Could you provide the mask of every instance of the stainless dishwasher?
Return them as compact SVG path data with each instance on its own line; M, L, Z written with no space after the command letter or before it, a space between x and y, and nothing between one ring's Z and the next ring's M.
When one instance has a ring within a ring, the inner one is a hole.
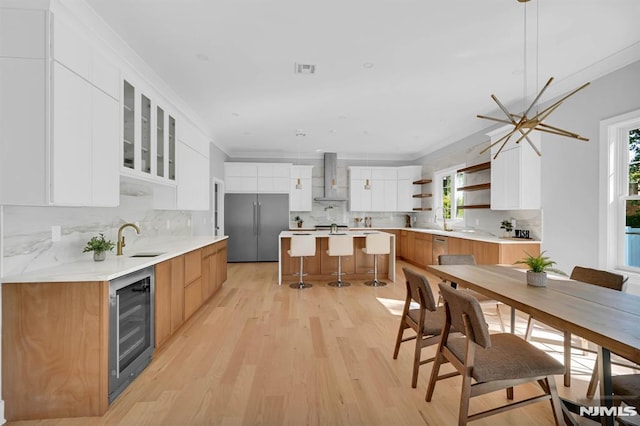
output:
M448 254L448 237L435 235L434 234L432 242L432 260L434 264L438 264L438 255L444 255Z

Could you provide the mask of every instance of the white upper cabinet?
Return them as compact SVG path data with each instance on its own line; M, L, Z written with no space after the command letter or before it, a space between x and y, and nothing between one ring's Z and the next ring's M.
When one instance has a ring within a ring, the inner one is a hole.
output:
M397 188L397 169L394 167L389 167L379 168L372 168L371 175L371 211L388 212L393 212L397 210L397 197L398 193Z
M417 205L413 196L416 191L413 181L419 179L421 174L421 166L407 166L403 167L349 167L349 211L379 212L411 211Z
M295 165L291 167L290 176L289 209L291 211L299 212L300 211L312 211L313 198L312 195L312 170L313 166L305 166Z
M224 164L225 170L225 193L290 193L290 177L291 163L256 163L228 162Z
M419 185L413 183L421 179L422 171L422 166L404 166L397 169L398 176L397 185L397 211L402 212L410 212L421 206L420 198L414 198L414 195L420 194L421 188Z
M513 139L508 144L500 153L497 158L493 159L501 144L496 144L491 150L491 209L496 210L539 209L541 205L541 163L540 158L537 154L525 140L516 145ZM513 126L508 126L488 134L491 138L492 143L501 138ZM529 138L541 151L540 132L530 132Z
M122 127L121 142L122 146L121 173L127 176L164 185L176 185L176 122L175 113L169 112L166 106L158 104L151 90L126 77L122 82ZM208 140L190 125L185 124L180 130L183 134L183 142L195 149L208 159Z
M57 48L49 30L58 23L48 11L1 8L0 15L2 37L0 63L0 125L4 136L0 142L0 204L94 206L116 206L119 201L119 181L117 173L119 119L117 114L118 101L86 78L55 59L52 53ZM26 32L28 41L16 36L12 31Z

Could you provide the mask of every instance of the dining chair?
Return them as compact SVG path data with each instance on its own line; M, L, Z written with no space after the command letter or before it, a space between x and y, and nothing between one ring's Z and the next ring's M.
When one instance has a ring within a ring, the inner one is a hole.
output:
M523 339L511 333L490 334L479 301L466 290L457 290L445 283L439 283L439 288L444 300L446 317L445 323L434 362L425 400L431 402L437 381L451 376L451 374L439 375L440 365L449 361L462 378L458 425L465 425L471 421L544 400L550 400L555 423L559 426L563 421L561 403L557 392L554 375L564 374L564 365ZM524 400L513 402L469 415L469 407L471 398L502 389L506 389L529 382L537 382L543 390L542 394ZM454 337L450 334L453 327L463 333L464 337Z
M640 410L640 374L626 374L622 375L612 376L612 385L614 396L614 401L617 406L622 402L623 402L629 406L634 407L638 413ZM622 416L617 419L623 424L628 424L622 420Z
M438 261L439 265L476 265L475 257L470 254L454 254L452 255L438 255ZM496 315L499 322L501 332L505 333L505 328L500 309L500 303L495 300L473 290L469 290L480 303L483 306L495 306ZM451 287L457 288L457 283L450 283Z
M434 357L421 361L421 352L422 348L438 344L445 319L445 312L444 307L437 307L428 279L424 276L406 267L402 267L406 280L406 297L394 350L393 359L397 359L401 343L416 339L414 354L412 380L412 387L417 388L419 366L433 361ZM408 337L404 337L404 331L410 328L416 333ZM412 302L418 304L419 308L411 309Z
M602 270L579 266L575 266L572 271L570 278L576 281L620 291L622 291L628 278L622 275ZM565 368L564 385L568 387L571 382L571 359L572 339L571 333L563 331L564 358ZM587 398L593 398L598 384L598 378L597 357L587 390ZM525 336L525 340L530 340L532 336L533 326L535 319L530 316L528 320ZM587 348L579 347L575 347L584 351Z

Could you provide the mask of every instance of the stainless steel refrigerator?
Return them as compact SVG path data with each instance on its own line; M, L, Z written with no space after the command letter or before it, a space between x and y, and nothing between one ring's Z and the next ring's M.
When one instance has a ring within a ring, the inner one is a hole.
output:
M278 245L280 232L289 228L289 194L225 194L225 233L229 236L228 243L228 262L237 262L278 261Z

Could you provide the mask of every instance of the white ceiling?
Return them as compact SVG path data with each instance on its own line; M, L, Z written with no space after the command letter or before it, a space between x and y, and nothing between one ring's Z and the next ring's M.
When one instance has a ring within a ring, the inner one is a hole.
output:
M526 4L513 0L325 0L314 2L301 0L85 0L199 116L216 145L232 157L309 157L320 151L338 152L340 158L413 159L493 124L476 118L476 114L497 114L490 94L496 94L504 104L522 107L525 95L531 99L550 76L556 77L548 95L557 95L640 58L640 0L534 0ZM315 75L295 75L295 62L317 65ZM526 68L523 53L526 40L530 54ZM564 109L579 101L578 95L561 105ZM528 34L525 38L525 7ZM306 136L295 136L299 129ZM525 76L529 83L525 94Z

